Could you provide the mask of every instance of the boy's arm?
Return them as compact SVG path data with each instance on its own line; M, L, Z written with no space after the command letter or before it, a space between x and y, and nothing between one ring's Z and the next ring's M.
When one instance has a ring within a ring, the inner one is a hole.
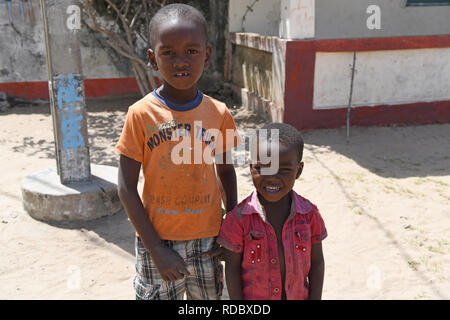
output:
M242 285L241 275L242 273L241 267L242 259L242 253L236 253L226 249L224 250L225 266L225 275L228 292L231 300L243 300Z
M235 170L234 166L231 162L231 156L230 151L222 154L217 155L217 157L222 157L219 162L220 163L216 163L216 168L218 177L220 180L223 190L225 194L226 201L225 206L226 211L228 212L232 211L237 204L237 183Z
M311 267L308 276L310 288L309 291L309 300L321 300L324 276L324 272L325 266L322 248L322 244L320 243L314 244L313 242L311 250Z
M168 281L172 281L183 278L185 275L189 275L185 262L178 253L170 249L163 244L148 218L137 190L137 186L138 182L141 163L120 154L118 185L118 194L129 218L151 256L163 280Z
M232 211L237 204L237 183L235 170L233 164L226 164L226 157L230 157L230 153L228 152L223 154L215 155L221 160L216 162L216 169L218 177L219 182L221 186L225 196L225 206L226 212ZM207 253L208 256L213 257L217 257L221 260L223 260L224 249L215 243L211 249Z

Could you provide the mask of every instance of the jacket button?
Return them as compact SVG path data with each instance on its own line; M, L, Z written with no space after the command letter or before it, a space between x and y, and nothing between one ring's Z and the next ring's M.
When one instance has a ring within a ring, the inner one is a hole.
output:
M277 262L275 258L273 258L272 260L271 258L271 263L273 264L277 264L275 263Z
M250 262L253 264L256 262L253 260Z
M279 291L279 288L277 287L276 287L272 290L276 293L280 292Z
M302 251L304 251L305 253L306 249L305 246L304 248L303 246Z
M260 245L258 243L257 248L260 248Z

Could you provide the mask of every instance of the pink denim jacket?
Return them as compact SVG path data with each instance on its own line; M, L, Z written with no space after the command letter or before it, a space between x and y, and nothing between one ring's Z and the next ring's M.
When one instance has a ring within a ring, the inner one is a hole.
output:
M222 224L217 242L227 249L234 252L243 253L242 268L242 282L244 299L271 300L281 299L282 292L281 288L282 284L279 261L276 236L272 226L267 221L264 210L259 201L256 190L232 211L227 214ZM307 277L310 269L311 261L311 244L321 242L328 235L322 218L316 206L292 190L292 199L291 212L283 227L282 231L286 270L285 289L287 300L294 300L308 299L308 293L309 289Z

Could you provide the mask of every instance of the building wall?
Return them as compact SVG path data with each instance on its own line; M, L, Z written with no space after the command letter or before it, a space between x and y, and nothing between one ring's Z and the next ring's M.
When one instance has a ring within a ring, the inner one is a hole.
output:
M20 7L17 2L11 1L11 17L7 2L3 0L0 3L0 41L1 45L0 64L0 82L35 81L47 80L45 49L44 35L42 31L42 23L40 17L40 8L38 2L34 1L31 9L24 12L24 18L22 18Z
M281 0L260 0L256 2L253 0L229 0L229 32L243 32L256 33L268 36L279 36L280 12L280 6ZM250 10L246 15L247 6L251 6L254 2L251 12ZM243 19L245 14L245 20L244 22Z
M395 105L409 103L450 100L450 48L437 48L432 49L386 50L380 51L358 52L356 58L352 100L352 107L381 105L382 104ZM316 61L314 85L314 109L327 109L348 107L351 81L351 67L353 63L353 52L340 52L336 53L318 52L316 56Z
M40 5L39 0L29 1L12 0L9 6L7 1L0 0L0 41L1 45L0 66L0 91L6 91L7 95L16 96L32 99L48 99L48 89L47 85L48 79L45 44ZM81 44L80 48L81 52L83 74L85 78L86 96L92 96L139 91L129 62L116 54L95 34L82 23L80 32Z
M286 73L284 121L302 129L338 127L346 124L346 109L349 102L350 80L353 58L353 51L357 53L351 115L351 125L421 124L425 123L450 122L450 93L449 80L450 36L423 36L419 37L396 37L352 39L336 39L304 41L288 41L286 52Z
M41 81L47 81L47 71L44 34L39 1L28 1L11 0L12 20L9 14L8 6L6 0L0 0L0 42L2 46L0 58L0 82ZM86 78L114 78L129 77L133 76L130 66L127 60L123 59L112 58L109 49L105 48L87 27L82 24L81 35L81 50L83 65L83 72ZM23 5L24 19L21 14L20 1ZM32 9L28 10L27 4L32 3Z
M44 33L39 0L0 0L0 91L4 91L10 96L16 96L31 99L48 99L48 81ZM130 62L118 54L106 44L102 35L89 29L83 22L84 15L81 11L81 28L80 32L82 67L83 75L85 79L85 93L87 97L91 97L129 93L139 93L139 91ZM225 39L227 29L228 1L204 0L193 0L188 3L200 9L204 13L208 23L209 41L213 48L213 52L210 66L201 80L201 88L212 91L220 84L224 69ZM179 1L172 0L167 3Z
M315 0L281 0L281 9L280 20L279 37L287 39L309 39L315 37Z
M230 0L229 19L229 32L245 32L256 33L266 36L277 36L287 39L330 39L384 37L434 35L444 35L450 33L450 5L444 6L423 6L417 7L405 5L406 0L259 0L255 4L253 0ZM371 26L374 16L373 6L377 6L379 10L379 28L368 27L368 19ZM246 8L253 3L253 11L247 12L244 24L242 21Z
M315 35L316 39L362 38L377 37L417 36L428 35L441 35L450 34L450 5L446 6L421 6L419 7L405 6L406 0L315 0ZM373 15L374 11L367 13L367 9L374 4L380 8L380 29L369 29L367 26L367 20Z
M406 7L404 0L280 0L279 34L283 39L263 35L267 19L256 19L258 15L263 18L263 11L247 13L252 20L251 33L234 33L234 43L243 46L240 51L254 49L272 52L272 101L266 104L279 109L264 111L273 120L280 119L303 129L340 126L345 124L345 114L350 96L350 86L354 51L356 56L352 101L352 124L365 125L377 125L440 122L450 122L450 35L450 6ZM253 94L251 103L265 98L247 85L247 97ZM230 15L241 13L246 4L242 2L241 6L230 6ZM240 57L240 65L249 64ZM266 2L265 13L270 11ZM267 49L267 43L273 44ZM251 54L246 60L252 60Z

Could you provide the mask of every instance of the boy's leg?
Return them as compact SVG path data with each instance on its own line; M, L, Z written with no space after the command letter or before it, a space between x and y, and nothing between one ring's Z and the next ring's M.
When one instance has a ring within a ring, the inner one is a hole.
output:
M219 300L222 294L223 284L223 270L222 265L216 257L208 257L205 253L210 250L215 242L216 238L206 238L186 241L186 262L188 266L188 270L191 274L186 279L186 289L187 299L200 300Z
M134 287L136 296L136 300L182 300L185 290L185 280L183 279L171 282L167 282L162 279L157 269L143 243L138 236L135 240L136 264L136 275L134 279ZM175 241L169 241L165 240L164 243L169 247L178 250L180 245Z

